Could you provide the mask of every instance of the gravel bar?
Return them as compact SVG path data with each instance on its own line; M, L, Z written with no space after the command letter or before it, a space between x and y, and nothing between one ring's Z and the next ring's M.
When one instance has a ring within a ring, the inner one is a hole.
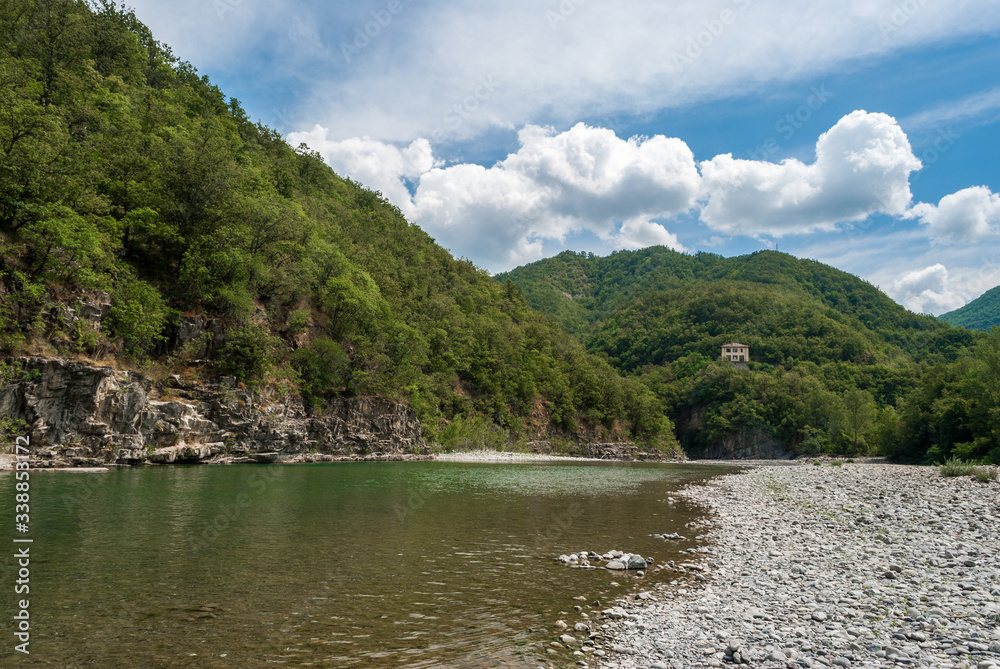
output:
M637 595L604 612L602 631L585 640L575 659L577 665L627 669L673 669L746 665L757 667L923 667L1000 668L1000 483L980 483L969 477L943 478L937 468L861 463L842 465L763 467L714 479L707 485L687 489L678 494L709 508L710 523L700 529L664 527L662 532L704 532L689 563L669 568L678 573L674 584Z

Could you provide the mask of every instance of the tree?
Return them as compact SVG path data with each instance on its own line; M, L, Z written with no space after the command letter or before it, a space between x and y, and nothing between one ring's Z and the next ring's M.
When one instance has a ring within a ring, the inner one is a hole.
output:
M867 390L851 389L843 396L844 413L847 433L852 439L852 453L859 453L859 442L863 439L862 435L867 431L872 424L876 416L876 406L873 396Z

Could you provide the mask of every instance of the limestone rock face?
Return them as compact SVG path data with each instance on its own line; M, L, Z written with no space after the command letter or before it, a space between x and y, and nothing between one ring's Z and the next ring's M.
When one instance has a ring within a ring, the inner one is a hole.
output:
M0 388L0 413L29 423L31 442L38 452L52 452L54 464L125 464L193 462L228 459L269 462L298 457L390 457L411 454L425 447L420 425L412 410L397 402L371 397L333 399L318 415L308 415L300 400L266 389L257 392L237 387L236 383L187 386L177 377L170 378L168 389L140 375L56 358L21 358L28 379Z

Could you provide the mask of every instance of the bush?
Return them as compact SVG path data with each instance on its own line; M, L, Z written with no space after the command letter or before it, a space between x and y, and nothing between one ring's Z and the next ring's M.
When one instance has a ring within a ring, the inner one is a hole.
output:
M829 462L830 466L842 466L843 462L838 459L834 459Z
M257 380L264 376L272 365L274 344L271 338L263 327L251 324L241 326L227 333L226 341L220 352L221 361L220 368L224 373L231 374L241 381Z
M998 480L998 472L996 468L985 466L980 466L975 468L973 474L977 481L985 483Z
M941 475L946 477L965 476L974 474L976 468L972 463L966 462L958 458L953 457L940 466L940 471Z
M339 343L327 338L318 338L311 346L297 349L292 358L292 364L302 379L301 387L303 398L311 406L319 406L322 396L339 392L345 384L350 361Z
M458 451L485 450L502 451L508 440L508 433L483 416L457 416L441 431L441 444L446 452Z
M144 357L150 353L156 345L165 339L162 333L168 317L169 312L156 288L136 278L127 275L120 279L112 295L112 304L107 322L108 329L113 336L121 339L126 352L137 357Z

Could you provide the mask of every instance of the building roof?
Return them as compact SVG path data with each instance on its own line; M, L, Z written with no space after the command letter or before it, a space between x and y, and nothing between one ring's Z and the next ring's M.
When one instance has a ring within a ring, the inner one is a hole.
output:
M725 347L738 347L749 348L747 345L733 342L735 343L731 343L723 345Z

